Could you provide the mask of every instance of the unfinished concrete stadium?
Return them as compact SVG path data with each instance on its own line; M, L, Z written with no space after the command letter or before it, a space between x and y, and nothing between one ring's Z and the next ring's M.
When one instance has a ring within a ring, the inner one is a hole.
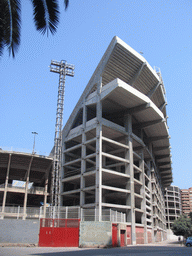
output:
M61 183L61 205L66 206L79 206L82 210L81 220L85 212L93 208L95 221L102 222L104 218L106 210L113 210L126 214L126 221L125 236L129 236L131 244L146 243L153 241L160 241L166 239L166 227L164 189L172 183L172 176L169 134L167 123L166 102L165 90L160 70L152 68L144 58L119 38L114 37L97 67L66 124L63 130L62 138L63 156Z

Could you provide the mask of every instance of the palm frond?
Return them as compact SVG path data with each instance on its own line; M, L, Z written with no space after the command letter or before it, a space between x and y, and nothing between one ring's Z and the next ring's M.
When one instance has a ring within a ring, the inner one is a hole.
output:
M3 0L3 14L4 12L3 21L3 27L4 25L3 32L3 36L4 44L8 47L10 56L12 54L13 57L15 57L15 53L18 49L18 47L20 43L20 35L21 21L20 17L21 13L20 4L20 0L6 0L8 1Z
M4 8L4 1L0 1L0 56L4 55L3 54L4 44L5 46L4 37L4 10L3 12Z
M56 31L58 22L59 22L59 9L58 4L56 0L31 0L33 5L33 16L36 28L38 30L43 34L45 34L46 31L50 30L50 31L53 35Z
M69 0L64 0L65 11L67 9L69 4Z
M59 9L57 1L54 1L46 0L47 8L49 17L48 21L49 25L49 29L53 35L56 32L57 26L59 22Z

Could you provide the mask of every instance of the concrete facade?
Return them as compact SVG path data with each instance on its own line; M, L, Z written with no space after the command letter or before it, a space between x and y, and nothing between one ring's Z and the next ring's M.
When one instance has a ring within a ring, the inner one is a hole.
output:
M102 221L102 211L109 209L116 210L126 214L126 223L131 226L131 243L135 244L141 240L145 243L152 241L160 241L166 239L166 226L164 194L164 189L172 183L172 177L170 147L167 122L165 90L160 70L154 70L143 57L117 37L114 37L84 91L63 130L63 154L61 192L61 205L66 206L79 206L83 209L95 209L96 221Z
M176 220L174 219L180 218L178 217L182 214L181 197L181 191L179 187L175 186L170 186L165 189L165 208L167 224L167 229L171 229L172 223Z

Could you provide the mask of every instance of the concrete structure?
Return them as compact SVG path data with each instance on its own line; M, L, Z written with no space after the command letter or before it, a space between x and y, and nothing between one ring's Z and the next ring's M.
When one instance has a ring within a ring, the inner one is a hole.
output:
M190 212L192 212L192 187L188 189L181 189L181 194L182 210L183 214L188 215L189 215Z
M61 191L61 206L79 206L83 209L95 209L96 221L102 221L102 212L107 209L117 210L126 214L126 223L131 229L131 244L139 243L141 233L145 243L152 241L160 241L166 238L166 223L164 201L164 189L172 183L172 177L170 147L166 108L166 96L160 70L152 68L142 56L117 37L114 37L86 87L63 130L62 139L63 155Z
M171 229L172 224L175 220L175 219L179 218L180 215L182 215L181 198L181 191L179 187L175 186L170 186L165 189L165 209L167 225L167 229Z
M46 205L49 192L49 177L53 159L51 157L47 157L38 155L11 151L0 150L0 218L8 217L17 218L21 218L25 219L31 217L38 218L41 204L42 203ZM24 187L14 186L13 182L14 180L19 182L20 181L24 181ZM29 188L29 183L31 185Z

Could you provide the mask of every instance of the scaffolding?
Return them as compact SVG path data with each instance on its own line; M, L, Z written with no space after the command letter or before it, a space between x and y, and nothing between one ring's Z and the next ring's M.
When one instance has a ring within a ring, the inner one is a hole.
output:
M68 64L66 61L62 60L60 62L53 60L51 61L50 70L52 72L54 72L59 74L59 81L58 92L57 105L56 120L55 129L54 146L53 167L52 173L51 190L51 205L57 208L61 207L60 206L60 192L61 174L60 176L61 171L62 149L62 133L63 117L64 103L65 85L65 81L66 75L69 76L74 76L74 65ZM53 217L53 212L51 212L51 217Z

